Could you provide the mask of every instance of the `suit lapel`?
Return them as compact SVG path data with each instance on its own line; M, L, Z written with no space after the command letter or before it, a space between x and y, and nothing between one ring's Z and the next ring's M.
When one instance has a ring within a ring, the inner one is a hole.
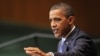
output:
M62 47L62 53L64 53L68 51L69 49L69 45L70 45L72 41L75 37L77 34L76 32L80 30L77 28L75 28L65 41ZM59 53L59 51L61 44L61 39L58 44L57 50Z
M60 40L57 47L57 52L60 52L61 40Z
M72 42L73 38L74 40L79 30L78 28L75 28L72 32L68 37L69 38L66 38L65 42L63 46L65 46L63 48L63 52L65 52L69 51L69 49L73 46L70 46Z

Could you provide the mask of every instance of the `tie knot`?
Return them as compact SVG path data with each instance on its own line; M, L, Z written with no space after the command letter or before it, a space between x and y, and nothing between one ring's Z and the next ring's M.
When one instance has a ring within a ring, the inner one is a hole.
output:
M66 39L67 38L62 38L62 43L64 43Z

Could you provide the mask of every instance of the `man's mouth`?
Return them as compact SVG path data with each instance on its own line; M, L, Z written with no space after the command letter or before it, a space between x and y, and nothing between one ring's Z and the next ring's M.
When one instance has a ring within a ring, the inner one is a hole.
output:
M54 34L58 32L58 29L53 29L53 32Z

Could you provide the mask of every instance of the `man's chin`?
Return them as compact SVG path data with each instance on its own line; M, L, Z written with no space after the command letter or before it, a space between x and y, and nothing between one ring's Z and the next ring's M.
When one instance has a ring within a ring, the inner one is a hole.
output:
M56 37L54 38L61 38L61 36L59 35L55 35L57 34L53 35Z

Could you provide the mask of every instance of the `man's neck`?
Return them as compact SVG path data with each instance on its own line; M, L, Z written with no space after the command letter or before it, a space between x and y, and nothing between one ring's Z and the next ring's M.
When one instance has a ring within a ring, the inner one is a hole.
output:
M61 37L63 38L67 38L72 32L75 28L75 24L65 37Z

